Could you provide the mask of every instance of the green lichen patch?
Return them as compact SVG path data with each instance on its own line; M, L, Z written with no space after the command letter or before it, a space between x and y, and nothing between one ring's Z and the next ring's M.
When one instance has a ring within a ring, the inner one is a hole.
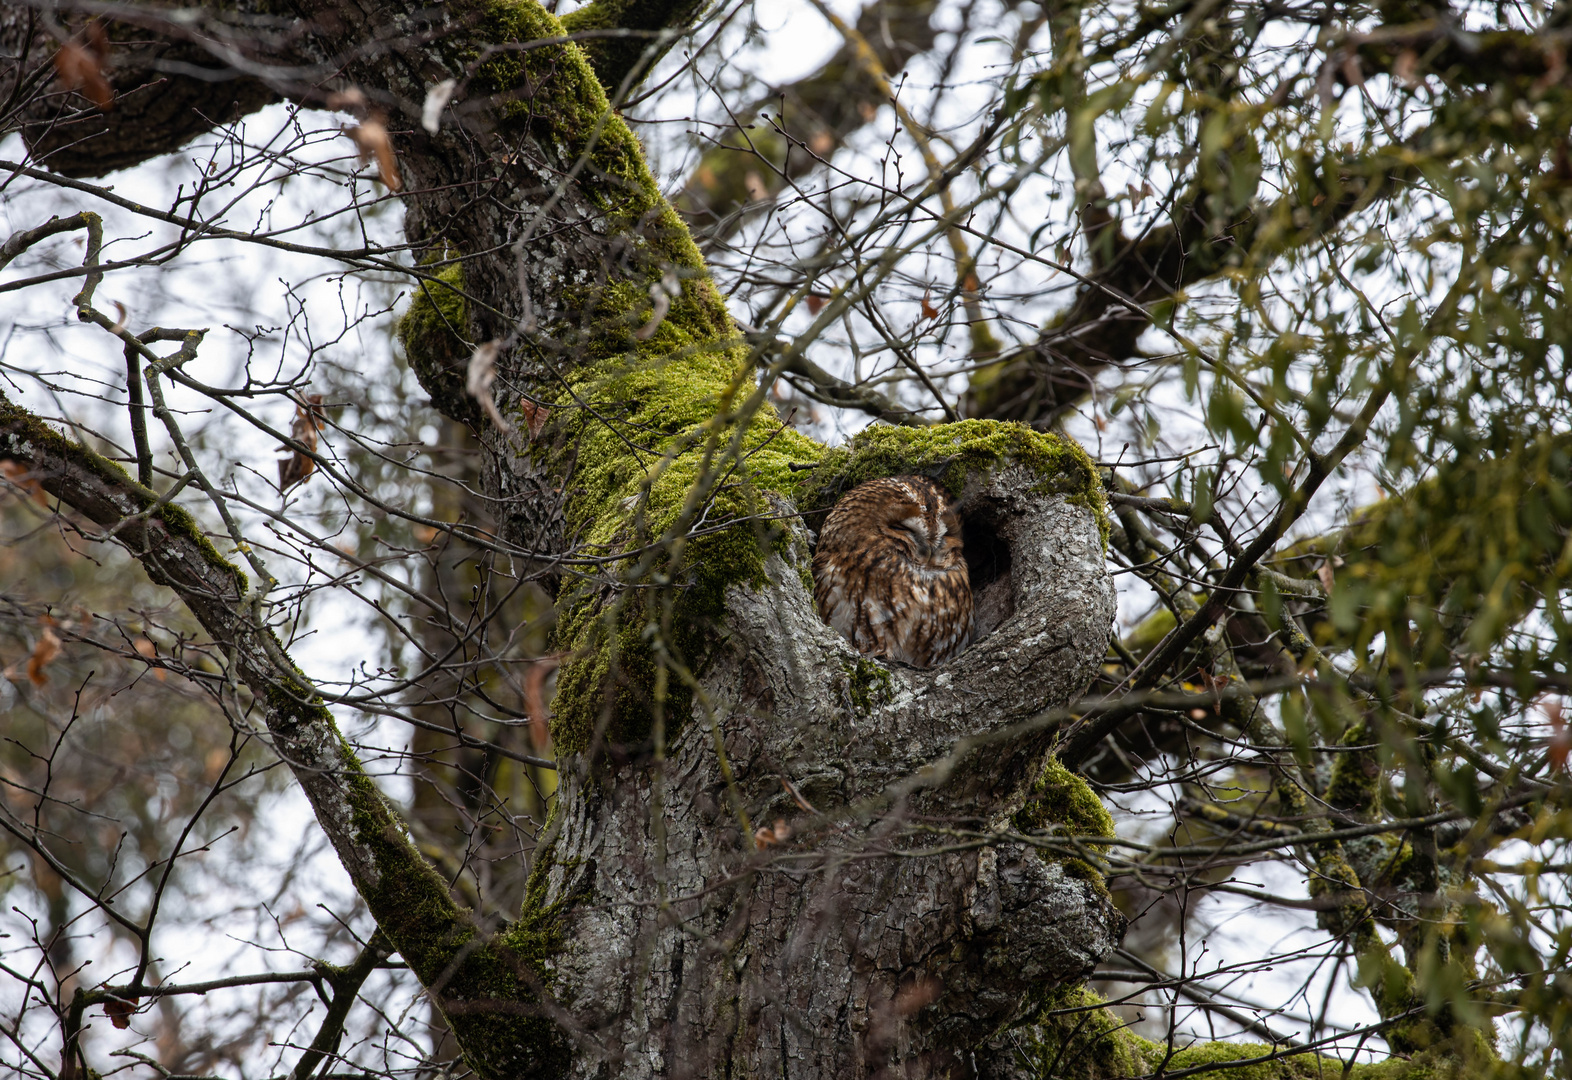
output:
M1036 432L1024 424L971 420L921 429L877 425L864 430L843 447L832 450L804 484L800 505L804 513L828 509L841 495L867 479L912 473L931 477L954 497L961 496L970 475L989 472L1009 463L1021 464L1040 478L1034 489L1040 494L1063 494L1092 512L1106 544L1108 526L1105 495L1093 461L1075 441L1053 434Z

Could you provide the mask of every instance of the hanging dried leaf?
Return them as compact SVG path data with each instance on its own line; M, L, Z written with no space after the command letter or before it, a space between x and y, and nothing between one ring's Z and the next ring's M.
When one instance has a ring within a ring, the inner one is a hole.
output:
M783 844L791 837L793 830L783 819L777 819L773 828L762 826L756 830L754 839L757 848L762 849Z
M457 86L457 80L451 78L440 81L429 88L422 110L422 126L429 134L437 134L440 128L441 115L451 99Z
M157 645L150 639L144 636L138 638L132 643L134 651L145 660L151 662L157 659ZM152 672L156 680L161 682L166 680L168 674L162 666L154 666Z
M520 400L520 408L524 416L529 435L532 441L538 439L545 426L551 410L545 406L526 399Z
M329 110L348 112L358 116L365 116L368 103L366 96L357 86L349 89L328 94L324 103Z
M806 305L810 314L816 316L823 308L830 299L828 294L813 292L806 297Z
M924 294L921 301L921 315L924 320L938 318L940 313L938 309L931 304L929 291L925 290Z
M472 354L467 371L466 390L477 402L494 425L504 434L509 434L514 430L497 408L493 396L492 387L496 377L496 362L502 343L498 338L479 345Z
M112 106L115 98L114 91L103 73L100 59L81 43L74 40L63 45L54 58L55 67L61 82L67 89L81 93L101 110L108 111Z
M1325 591L1328 596L1332 595L1334 583L1334 568L1344 565L1344 560L1340 557L1334 556L1329 560L1323 560L1316 570L1317 576Z
M127 1029L130 1025L130 1018L137 1012L136 1002L114 997L104 1001L103 1006L105 1014L116 1029Z
M529 734L531 743L537 754L544 754L550 747L549 721L550 717L545 690L547 677L560 666L562 655L558 654L540 658L534 661L526 671L524 681L524 695L525 711L529 718Z
M48 508L48 498L38 478L23 466L9 459L0 459L0 475L6 483L22 490L27 494L41 507Z
M1552 772L1566 772L1569 753L1572 749L1572 735L1569 735L1560 701L1553 700L1542 706L1553 731L1547 749L1548 761Z
M361 164L376 160L379 178L390 191L397 192L403 187L390 137L384 122L378 117L372 115L353 128L343 128L344 132L358 147Z
M42 687L49 681L45 670L62 652L62 643L51 627L45 625L35 645L27 665L27 677L36 686Z
M291 438L313 454L317 450L320 430L325 418L322 408L323 396L319 394L305 395L304 401L296 401L296 413L291 426ZM278 462L281 490L286 490L307 478L315 469L315 461L306 453L287 446L280 449L292 451L291 456Z

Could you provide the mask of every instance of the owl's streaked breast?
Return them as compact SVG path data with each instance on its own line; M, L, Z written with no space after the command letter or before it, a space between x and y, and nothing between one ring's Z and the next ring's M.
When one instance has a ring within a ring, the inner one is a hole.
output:
M972 598L957 518L941 490L927 478L910 476L870 480L852 490L837 503L823 524L813 564L816 601L823 618L862 652L926 668L944 662L964 648L970 637Z

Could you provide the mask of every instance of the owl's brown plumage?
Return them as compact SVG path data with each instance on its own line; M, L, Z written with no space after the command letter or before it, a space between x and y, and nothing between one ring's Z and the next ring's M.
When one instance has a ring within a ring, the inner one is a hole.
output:
M813 564L815 596L821 616L862 652L927 668L944 662L964 648L969 640L973 602L958 517L937 485L922 476L880 478L860 484L837 502L822 525Z

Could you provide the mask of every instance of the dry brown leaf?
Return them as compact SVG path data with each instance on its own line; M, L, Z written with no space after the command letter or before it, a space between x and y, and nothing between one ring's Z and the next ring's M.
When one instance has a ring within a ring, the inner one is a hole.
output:
M45 625L35 645L27 665L27 677L36 686L42 687L49 681L45 668L59 656L62 650L62 643L51 627Z
M524 682L525 711L529 719L529 737L537 754L544 754L550 747L549 721L550 717L545 690L546 679L560 664L562 656L558 654L539 658L532 663L526 672Z
M402 184L390 136L385 125L379 117L371 116L352 128L343 128L344 132L357 146L362 165L375 159L378 169L379 179L391 192L401 191Z
M749 197L755 201L765 201L769 199L770 195L769 189L761 175L757 171L749 170L744 177L744 185Z
M1344 560L1334 555L1331 559L1323 560L1316 570L1317 576L1325 591L1328 596L1332 595L1335 578L1334 573L1335 568L1344 565Z
M1144 181L1139 187L1134 182L1127 183L1127 194L1132 206L1138 206L1148 197L1155 194L1149 182Z
M1553 730L1547 749L1548 759L1552 772L1566 772L1569 753L1572 749L1572 738L1568 732L1560 702L1553 700L1542 706Z
M830 295L815 292L809 294L806 298L806 305L810 315L817 315L823 308L830 299Z
M130 1019L137 1011L137 1007L134 1001L130 1001L120 998L110 998L103 1002L104 1012L116 1029L127 1029L130 1025Z
M364 115L368 103L365 94L356 86L349 89L328 94L325 100L325 105L329 110L349 112L358 115Z
M538 439L546 424L551 410L546 406L531 401L527 399L521 399L520 406L524 416L528 432L532 441Z
M23 490L41 506L47 509L48 499L41 483L34 474L18 463L9 459L0 459L0 476L8 483Z
M1404 48L1399 54L1394 65L1393 73L1404 86L1410 89L1417 89L1423 82L1416 77L1419 59L1417 52L1411 48Z
M314 454L318 446L320 429L325 417L322 410L323 396L319 394L305 395L304 401L296 401L296 414L291 426L290 437ZM278 461L280 489L286 490L310 476L315 471L315 461L305 453L295 449L289 458ZM290 446L280 448L286 450L291 450Z
M921 300L921 315L923 319L934 319L938 318L940 313L938 309L931 304L929 292L926 289Z
M149 661L156 659L157 655L156 644L146 637L142 637L133 642L133 647L137 654ZM168 674L163 667L155 667L152 674L156 680L161 682L166 680Z
M938 999L942 986L938 979L922 976L912 983L901 989L896 995L893 1002L894 1010L898 1015L911 1016Z
M791 837L793 830L784 820L778 818L772 828L762 826L756 830L755 837L756 848L762 849L783 844Z
M215 746L208 751L204 760L204 778L206 783L211 784L217 781L230 761L230 752L226 748Z
M81 93L101 110L108 111L113 105L115 93L102 71L102 58L80 42L73 40L63 45L53 58L58 76L67 89ZM107 58L107 45L103 58Z

